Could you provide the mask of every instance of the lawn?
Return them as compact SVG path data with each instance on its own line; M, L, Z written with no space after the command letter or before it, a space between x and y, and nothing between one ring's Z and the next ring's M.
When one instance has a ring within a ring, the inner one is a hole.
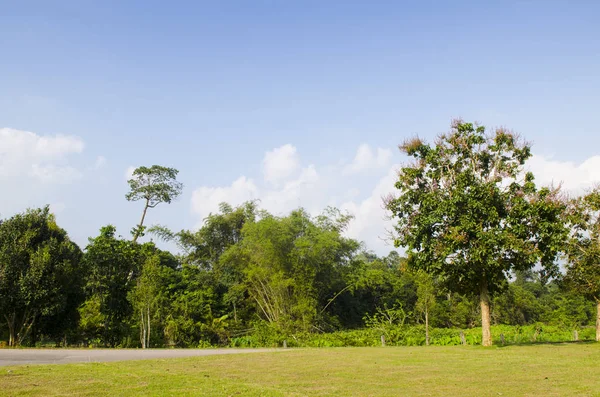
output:
M600 396L600 344L552 344L485 348L469 346L435 347L339 348L291 350L280 352L160 360L10 367L0 367L0 395L16 396L144 396L149 395L184 396L393 396Z

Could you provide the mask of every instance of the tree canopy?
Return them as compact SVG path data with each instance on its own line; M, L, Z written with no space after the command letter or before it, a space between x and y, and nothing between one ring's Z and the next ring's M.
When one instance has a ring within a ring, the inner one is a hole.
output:
M46 320L46 325L50 327L55 323L63 322L64 319L74 315L82 297L78 290L84 275L80 262L81 252L78 246L69 240L67 233L56 225L54 218L47 207L35 210L30 210L12 217L0 223L0 309L9 330L9 346L18 346L31 335L35 341L37 333L44 330L34 327Z
M567 248L567 256L568 260L566 280L574 289L596 302L597 306L596 335L596 340L600 342L600 187L596 187L583 196L575 198L571 200L567 218L572 231Z
M484 127L456 120L449 133L441 135L433 146L417 138L406 141L400 148L407 155L414 158L414 162L401 168L396 186L398 194L387 201L387 206L397 221L395 245L407 247L411 266L440 276L452 291L480 295L484 345L491 345L489 294L503 289L511 272L530 269L538 263L549 273L556 272L555 260L566 232L561 220L563 205L557 198L556 189L535 187L533 174L524 172L524 164L531 155L530 147L519 140L517 135L505 129L498 129L487 135Z
M179 171L173 168L156 165L149 167L142 166L137 168L133 171L132 178L128 180L130 190L125 196L128 201L144 201L144 208L140 222L133 230L133 241L135 242L144 232L144 221L148 208L153 208L162 203L170 203L182 194L183 184L177 181L176 178Z

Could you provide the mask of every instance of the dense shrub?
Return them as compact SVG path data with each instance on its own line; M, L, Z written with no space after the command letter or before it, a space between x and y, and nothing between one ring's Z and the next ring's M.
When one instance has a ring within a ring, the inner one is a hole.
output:
M384 335L386 346L425 346L425 330L423 326L399 326L388 329L385 334L375 329L366 329L342 331L318 334L314 333L306 333L284 338L282 334L273 333L269 334L263 329L255 334L231 339L231 347L281 347L285 339L288 347L364 347L381 346L381 336ZM571 328L540 324L539 323L525 326L517 326L499 325L491 327L495 345L502 345L501 334L504 338L504 345L536 343L569 342L574 340L574 331L578 332L578 341L590 341L595 339L595 327L585 327ZM469 345L476 345L481 344L481 328L462 329L434 328L430 331L430 344L438 346L461 345L461 331L464 335L465 343Z

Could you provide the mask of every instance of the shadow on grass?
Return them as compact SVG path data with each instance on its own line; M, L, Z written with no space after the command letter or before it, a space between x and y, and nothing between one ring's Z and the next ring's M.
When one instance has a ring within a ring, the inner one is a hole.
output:
M518 343L512 342L503 344L500 342L495 342L494 346L501 348L509 347L514 346L528 346L551 345L592 345L598 343L593 340L580 340L578 341L530 341L516 342Z

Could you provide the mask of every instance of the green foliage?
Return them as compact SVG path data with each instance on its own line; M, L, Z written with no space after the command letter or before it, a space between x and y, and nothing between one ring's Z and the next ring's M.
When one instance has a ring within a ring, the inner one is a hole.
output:
M391 330L399 326L403 326L406 320L411 314L406 312L403 307L402 303L398 301L393 306L389 307L385 303L383 308L378 307L374 315L366 315L364 320L367 327L377 330L383 333L387 333Z
M495 323L514 325L524 325L538 320L543 309L539 301L534 293L519 285L510 284L506 292L498 296L494 300L494 308L492 313L492 317Z
M145 231L144 222L146 214L148 208L153 208L162 203L170 203L175 199L180 196L184 185L176 180L179 171L175 169L156 165L149 167L138 167L133 172L132 178L128 180L130 190L125 196L128 201L134 201L143 200L145 203L144 208L140 222L132 231L134 243L141 236L143 236Z
M128 180L130 190L126 195L126 200L131 201L146 200L150 209L161 203L170 203L180 195L183 187L181 183L175 180L179 171L175 169L156 165L149 167L138 167L133 171L132 178Z
M226 252L228 248L238 243L242 240L242 228L248 223L253 223L257 217L257 206L255 202L248 202L234 209L226 203L220 203L220 212L215 214L211 213L204 221L204 226L195 232L185 230L173 235L175 239L185 252L185 261L190 264L206 269L215 269L219 268L219 262L222 255ZM229 273L234 269L223 268L217 269L224 273ZM231 277L235 278L235 275L229 274L224 274L223 277Z
M343 284L343 271L359 246L357 242L340 236L347 218L331 218L331 212L313 220L305 211L299 210L291 213L288 217L280 218L265 214L259 221L246 223L243 228L240 241L228 249L223 255L219 264L219 269L232 269L245 288L247 295L255 305L257 315L287 333L300 329L308 332L323 312L319 313L319 308L325 308L333 297L337 288Z
M215 279L214 274L190 265L183 265L175 275L174 280L170 283L168 295L169 303L164 312L164 333L167 345L183 347L195 346L201 340L216 344L224 338L222 333L223 327L216 327L219 332L215 333L211 326L215 318L221 318L220 311L218 284Z
M30 333L18 340L34 345L78 343L89 346L152 347L201 347L224 346L248 347L315 346L380 346L382 334L388 346L417 346L426 344L429 328L429 343L435 345L460 345L462 331L467 344L482 343L480 314L477 296L444 289L445 273L433 274L414 269L415 254L408 261L394 251L383 258L363 249L358 242L342 235L350 217L328 208L322 216L311 217L302 209L280 218L259 210L253 202L235 208L222 204L219 213L210 215L198 231L174 232L160 227L159 235L178 243L184 252L179 258L159 249L152 243L138 244L118 236L113 226L102 227L98 236L91 238L81 261L76 260L81 254L45 210L30 211L0 223L1 254L0 292L4 298L0 303L3 310L13 303L24 315ZM505 344L571 340L576 329L581 340L593 339L594 305L577 289L569 289L573 281L547 280L548 273L520 267L490 301L495 344L503 334ZM27 305L15 304L13 283L2 283L19 274L14 268L27 269L18 289ZM0 326L0 339L9 340L8 323Z
M416 161L402 168L396 186L400 194L387 200L387 207L396 219L396 246L406 246L409 253L409 264L416 269L422 269L442 278L449 289L462 293L481 295L482 303L489 307L488 292L495 293L506 287L508 274L512 271L530 269L539 262L548 276L556 274L557 268L555 261L567 232L561 217L564 207L557 197L557 191L544 188L538 190L534 183L534 176L528 172L522 180L524 164L531 155L530 147L520 142L515 134L503 129L497 129L490 135L486 135L484 127L456 120L451 132L440 136L434 147L418 139L406 141L400 149Z
M600 187L597 187L584 196L571 200L567 219L572 227L572 232L567 249L567 256L569 263L567 268L566 281L570 286L591 299L600 302Z
M511 271L529 269L542 259L542 266L552 267L561 245L555 235L564 232L560 218L562 208L553 191L546 189L536 190L532 174L527 174L523 182L520 178L525 161L531 156L530 147L519 143L515 135L503 129L496 130L492 135L486 135L484 127L458 121L453 124L451 132L440 137L435 146L430 146L419 140L408 141L400 148L408 155L415 158L416 163L402 168L396 186L400 195L389 200L387 206L398 220L396 245L409 247L411 266L441 275L453 290L466 293L479 292L483 281L491 292L501 289L506 283L506 274Z
M129 320L132 313L132 308L128 300L128 294L134 285L134 281L130 275L138 275L140 270L136 248L131 242L115 236L116 230L114 226L109 225L101 228L99 236L90 239L83 259L85 266L89 271L86 285L87 299L94 301L85 305L79 312L83 315L90 315L90 319L84 317L82 323L88 328L83 328L84 339L101 339L109 346L116 346L121 344L130 331L130 324ZM101 319L101 324L97 321Z
M137 278L135 287L130 290L128 294L128 299L132 306L134 317L138 319L137 324L140 330L140 341L142 347L152 347L153 331L159 346L164 345L164 339L162 334L155 331L163 328L163 317L169 312L168 307L170 305L169 294L169 283L172 281L174 269L168 266L169 257L161 256L159 252L150 253L145 257L143 262L140 276Z
M467 296L454 293L447 293L438 297L436 304L433 308L432 313L432 325L435 327L458 328L470 328L481 325L481 317L478 302L472 297Z
M85 341L100 340L106 346L130 346L135 328L144 330L142 322L148 326L148 316L150 316L150 331L153 323L159 324L162 329L162 319L165 314L165 307L169 301L169 286L173 281L175 270L178 265L177 260L169 253L158 250L153 243L138 244L116 236L116 229L111 225L101 228L99 236L90 239L83 260L88 271L86 290L87 301L80 309L82 332ZM161 331L156 337L158 345L162 345L164 342ZM148 333L142 345L148 345L152 334ZM139 317L144 310L144 321Z
M0 311L8 329L9 345L18 346L27 341L34 344L41 332L61 340L67 336L61 329L77 323L77 307L82 299L82 286L83 270L80 263L81 252L78 246L69 240L66 232L57 225L48 207L41 209L29 210L0 222Z
M381 346L381 335L385 336L386 346L424 346L426 342L425 330L423 325L397 325L392 327L387 327L386 332L382 333L380 329L372 328L339 331L331 333L299 333L287 338L280 334L271 330L267 327L260 328L252 335L231 339L230 347L281 347L284 339L289 347L370 347ZM540 343L569 342L574 340L574 331L578 332L578 341L590 341L595 339L594 327L567 327L547 325L537 323L532 325L522 326L512 326L502 325L492 326L495 344L502 345L502 336L504 336L504 345ZM450 328L430 328L430 345L437 346L457 346L462 344L461 332L464 336L466 345L478 345L482 342L481 328L462 329Z
M416 307L417 311L424 315L431 312L434 308L436 304L436 293L437 289L432 276L422 271L418 271L415 278L417 285L417 300Z

